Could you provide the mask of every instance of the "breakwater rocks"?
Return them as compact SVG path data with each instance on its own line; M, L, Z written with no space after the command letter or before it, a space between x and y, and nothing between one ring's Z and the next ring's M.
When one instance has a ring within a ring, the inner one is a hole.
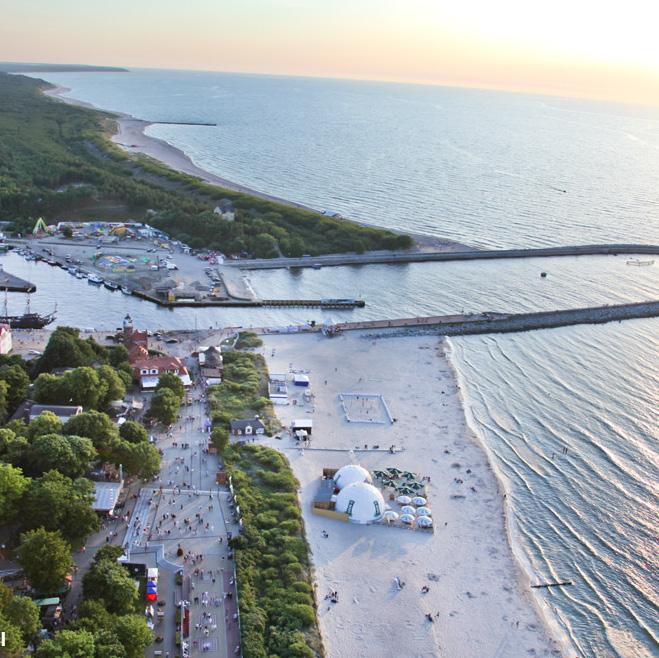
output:
M659 300L634 303L563 310L516 314L484 313L476 315L423 317L381 321L344 323L336 325L337 331L363 330L374 329L378 336L433 334L452 336L519 332L583 324L600 324L631 319L659 317Z

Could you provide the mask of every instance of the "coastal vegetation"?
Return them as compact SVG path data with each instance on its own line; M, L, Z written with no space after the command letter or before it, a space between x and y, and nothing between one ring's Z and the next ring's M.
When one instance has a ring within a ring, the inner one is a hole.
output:
M250 254L257 257L294 256L379 249L404 249L413 245L410 237L320 214L308 210L211 185L191 176L177 172L150 158L127 154L108 139L115 125L111 114L66 104L44 96L40 91L50 85L39 80L0 72L0 218L12 221L16 230L26 232L31 229L36 218L42 216L49 222L66 219L141 219L195 248L217 250L230 255ZM227 221L212 211L221 198L231 201L235 209L235 221Z
M317 621L308 548L305 537L297 493L298 484L285 457L274 449L252 444L232 444L223 453L226 470L230 475L243 520L243 532L230 541L235 552L241 617L242 651L244 658L265 658L269 656L286 656L290 658L311 658L324 655Z
M228 431L232 419L252 418L257 414L270 434L279 429L279 424L268 396L268 378L266 362L261 355L234 350L223 354L224 370L222 383L209 388L208 395L214 427Z

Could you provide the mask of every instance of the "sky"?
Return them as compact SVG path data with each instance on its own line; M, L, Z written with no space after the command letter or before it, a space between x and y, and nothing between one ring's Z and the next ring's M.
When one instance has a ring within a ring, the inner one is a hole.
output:
M490 88L605 99L659 106L659 3L655 0L433 0L111 0L0 0L0 60L208 70L382 80Z

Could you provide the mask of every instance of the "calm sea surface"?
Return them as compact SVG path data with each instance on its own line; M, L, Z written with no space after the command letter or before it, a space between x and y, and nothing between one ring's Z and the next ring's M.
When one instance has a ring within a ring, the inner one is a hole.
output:
M191 72L135 71L128 74L48 74L48 80L71 88L72 97L151 120L218 122L218 127L151 126L147 131L183 149L198 165L237 183L370 223L444 237L479 246L502 247L617 241L659 243L659 111L547 97L401 85ZM641 320L602 326L586 326L502 336L451 339L452 349L470 418L510 492L515 550L534 580L573 579L574 587L536 592L539 603L564 627L582 656L640 658L659 655L659 525L659 320ZM365 309L329 314L314 310L168 311L76 280L61 270L10 255L0 258L7 269L38 283L32 306L46 312L58 301L58 322L98 328L117 327L128 310L141 326L172 328L218 325L280 325L308 320L368 318L460 311L548 309L659 298L659 266L634 269L615 257L331 268L319 271L250 273L251 284L263 296L364 296ZM23 300L12 298L9 304L19 311Z

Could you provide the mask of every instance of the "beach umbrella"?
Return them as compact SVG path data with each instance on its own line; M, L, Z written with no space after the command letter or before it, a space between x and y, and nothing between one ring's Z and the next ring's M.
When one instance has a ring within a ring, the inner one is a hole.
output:
M401 495L396 499L400 504L404 505L408 505L412 502L411 498L405 495Z
M415 513L415 509L408 505L406 505L401 508L401 513L404 514L413 514Z
M373 472L376 478L383 478L388 477L387 473L383 471L376 470Z
M402 474L402 475L404 478L409 480L413 480L417 477L416 476L414 473L407 471Z
M417 516L424 516L431 517L432 515L432 511L427 507L423 506L418 508L417 507L416 512Z
M405 485L417 491L424 488L424 485L417 482L411 482L413 483L408 483Z
M413 489L407 486L402 486L397 489L401 494L408 495L412 495L415 493Z
M433 523L432 519L427 516L419 516L421 517L417 517L416 522L419 527L430 527L434 524Z
M396 476L397 477L399 476L404 472L399 469L394 467L388 467L386 470L392 475Z
M400 521L407 524L410 524L414 523L415 517L411 514L404 514L400 516Z
M386 478L382 478L382 485L385 486L395 486L395 483L391 480Z
M417 496L413 498L411 502L415 505L420 506L425 505L427 501L426 501L425 497Z
M389 522L398 520L399 516L395 511L391 510L387 510L386 512L385 510L383 517L386 522Z

